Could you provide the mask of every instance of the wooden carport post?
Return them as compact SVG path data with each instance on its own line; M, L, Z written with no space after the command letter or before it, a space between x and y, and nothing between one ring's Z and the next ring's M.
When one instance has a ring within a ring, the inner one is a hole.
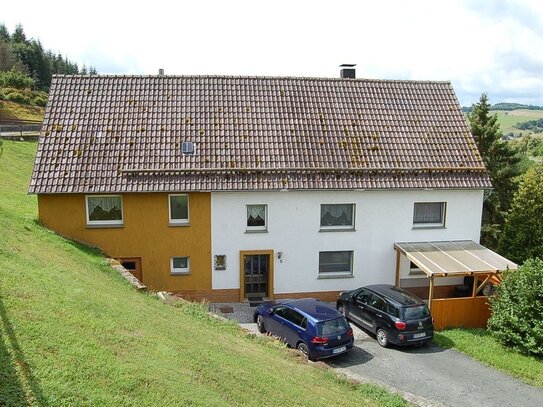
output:
M398 288L400 288L400 258L401 254L399 249L396 249L396 267L395 286Z
M432 302L433 298L434 290L434 277L433 273L430 277L429 295L428 304L428 308L431 309Z

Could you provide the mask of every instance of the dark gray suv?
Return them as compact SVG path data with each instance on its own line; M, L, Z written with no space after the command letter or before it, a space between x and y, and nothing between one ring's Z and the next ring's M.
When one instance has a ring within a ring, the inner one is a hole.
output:
M432 340L434 331L433 319L427 306L422 300L406 291L391 285L381 284L372 285L341 293L337 301L337 309L348 319L374 334L380 346L386 347L391 343L397 345L404 345L425 343Z

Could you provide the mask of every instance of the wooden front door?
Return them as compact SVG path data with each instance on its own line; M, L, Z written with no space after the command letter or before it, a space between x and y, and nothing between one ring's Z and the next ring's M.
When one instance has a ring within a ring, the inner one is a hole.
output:
M142 283L143 283L143 277L141 263L141 258L120 258L119 261L124 268L128 271L137 279Z
M244 272L245 297L268 297L268 282L270 270L270 255L266 254L250 254L243 256Z

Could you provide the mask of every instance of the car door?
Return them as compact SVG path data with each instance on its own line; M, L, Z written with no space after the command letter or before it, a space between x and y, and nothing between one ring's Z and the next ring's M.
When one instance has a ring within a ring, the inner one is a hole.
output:
M378 327L386 327L391 326L387 320L388 317L387 312L387 303L385 299L377 294L373 293L369 299L367 303L367 307L365 309L366 314L365 315L366 320L371 324L371 330L375 333Z
M304 331L307 324L307 320L303 315L296 311L287 307L284 313L283 333L283 338L289 346L294 347L298 344L301 332Z
M284 317L287 307L282 305L278 305L273 308L271 313L265 321L265 326L267 331L273 335L279 337L283 339L283 335Z
M348 310L349 312L349 318L361 326L366 329L373 329L372 323L367 311L368 306L368 302L373 294L365 289L361 289L360 291L353 296L353 300Z

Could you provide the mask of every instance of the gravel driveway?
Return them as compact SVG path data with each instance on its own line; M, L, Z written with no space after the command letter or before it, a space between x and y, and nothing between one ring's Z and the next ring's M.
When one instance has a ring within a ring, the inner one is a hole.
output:
M367 337L355 340L355 349L349 354L343 355L327 361L330 366L396 389L422 397L449 406L543 406L543 390L529 385L477 362L467 356L452 349L444 349L433 344L422 347L396 348L381 348L374 339L366 335Z
M370 381L400 392L410 401L420 406L437 406L441 405L466 407L471 406L524 406L535 407L543 406L543 390L529 385L477 362L463 354L451 349L444 349L434 345L427 345L423 347L395 348L381 348L374 339L351 322L355 336L355 348L347 354L325 360L327 364L347 375L365 381ZM252 323L252 314L254 309L245 304L210 304L210 310L224 317L235 320L244 328L257 333L256 324ZM220 309L229 311L224 314Z

